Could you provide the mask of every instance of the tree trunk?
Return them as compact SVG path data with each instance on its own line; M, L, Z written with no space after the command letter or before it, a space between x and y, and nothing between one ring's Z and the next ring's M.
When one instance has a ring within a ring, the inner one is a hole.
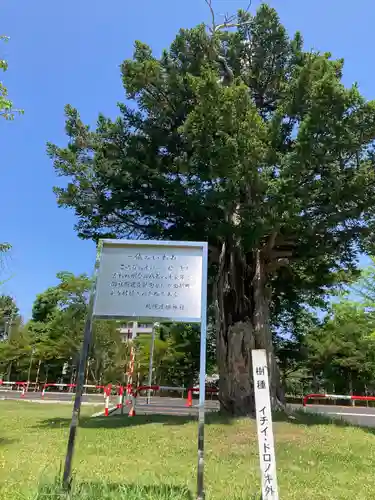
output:
M250 255L243 255L238 245L230 247L225 242L222 247L219 263L219 268L214 290L216 302L217 324L217 357L220 378L219 383L219 397L221 405L221 409L233 416L254 415L255 408L251 353L252 349L266 349L268 356L268 361L271 401L273 409L281 408L284 402L284 396L281 385L279 372L274 353L270 323L270 294L267 287L267 277L265 263L259 250Z

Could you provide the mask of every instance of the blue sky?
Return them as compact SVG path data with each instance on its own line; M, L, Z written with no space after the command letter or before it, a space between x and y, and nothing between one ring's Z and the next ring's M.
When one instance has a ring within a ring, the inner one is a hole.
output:
M85 122L94 125L98 112L116 117L116 103L124 99L119 70L120 63L132 54L134 40L138 39L151 45L156 55L173 40L175 34L180 27L191 27L210 18L205 0L110 0L106 2L95 0L34 1L2 0L0 8L2 25L1 33L11 36L11 42L2 47L0 56L9 60L9 70L3 77L16 106L25 109L25 115L12 122L0 121L1 152L0 161L0 240L12 243L13 251L8 263L8 273L14 275L0 291L14 296L25 319L29 317L33 301L37 293L56 283L56 273L62 270L91 273L94 256L94 243L79 240L74 230L75 216L69 211L57 208L52 188L58 181L45 151L46 141L65 145L63 106L68 103L78 108ZM301 30L305 40L305 47L332 52L335 57L344 57L346 61L344 79L348 85L357 81L363 94L370 99L375 98L375 83L373 67L373 47L372 35L375 23L375 0L362 0L354 4L348 0L273 0L268 2L278 10L282 21L290 32ZM247 7L247 0L212 0L218 14ZM260 3L253 0L252 11Z

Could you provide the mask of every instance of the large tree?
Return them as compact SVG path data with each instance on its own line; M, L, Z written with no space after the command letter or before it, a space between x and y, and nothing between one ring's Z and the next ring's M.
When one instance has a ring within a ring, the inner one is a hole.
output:
M66 149L50 144L48 149L57 173L68 178L66 187L55 188L59 206L74 208L78 219L77 230L80 237L96 240L102 236L158 238L180 240L205 240L209 241L210 295L217 312L217 348L222 408L238 416L254 411L251 357L252 348L265 348L268 352L273 406L277 407L283 396L272 340L271 323L304 303L314 304L347 273L355 271L358 252L364 249L373 230L374 204L374 174L375 102L366 102L355 85L347 89L341 82L344 61L332 59L330 53L304 52L301 34L289 38L274 9L262 4L254 16L240 10L236 19L217 26L213 17L213 25L208 29L203 25L187 30L181 29L170 47L157 59L147 45L136 41L133 59L122 63L122 78L128 104L119 104L120 115L115 121L100 115L95 131L83 124L77 110L66 106L66 131L70 141Z

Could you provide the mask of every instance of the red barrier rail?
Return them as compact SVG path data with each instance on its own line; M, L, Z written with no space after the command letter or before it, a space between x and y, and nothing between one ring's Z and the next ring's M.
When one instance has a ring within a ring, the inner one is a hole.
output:
M140 386L133 391L134 398L135 397L137 397L139 393L140 392L146 390L150 390L157 391L161 388L160 387L159 385L153 385L149 386Z
M76 386L76 384L70 384L50 383L46 383L43 385L42 394L42 398L44 398L45 392L48 387L54 387L61 388L68 387L69 389L77 387ZM96 386L90 385L86 385L82 386L85 388L89 388L89 387L97 389L103 389L103 392L105 392L107 386L100 385Z
M13 386L16 386L17 389L22 387L20 397L24 397L26 392L27 392L28 384L27 382L18 381L14 382L8 382L1 380L0 381L0 386L5 385L10 385L10 389L12 389Z
M323 399L340 400L363 401L375 401L375 396L366 396L348 395L326 394L317 394L311 393L313 394L307 394L303 399L303 406L305 407L307 404L309 399Z

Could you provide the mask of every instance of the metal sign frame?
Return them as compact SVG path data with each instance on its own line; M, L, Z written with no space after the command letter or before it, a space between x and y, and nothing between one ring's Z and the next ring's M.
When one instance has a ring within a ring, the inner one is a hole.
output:
M87 316L77 378L76 395L74 402L63 475L63 484L66 489L70 489L73 453L80 412L87 359L92 337L92 324L94 317L99 318L101 316L94 316L94 308L97 292L97 286L103 249L106 245L124 247L129 246L142 248L147 247L164 247L170 250L174 248L192 248L201 249L202 253L201 296L200 318L193 321L189 319L191 323L200 323L201 327L200 346L199 402L198 435L197 498L197 500L204 500L204 436L205 414L205 394L206 360L207 314L207 281L208 259L208 244L204 242L193 242L115 239L102 239L98 242L92 286L90 293ZM155 322L175 322L176 318L155 317L151 316L137 317L124 315L120 319L131 319L135 321L145 319ZM178 322L183 322L183 318L179 318Z

